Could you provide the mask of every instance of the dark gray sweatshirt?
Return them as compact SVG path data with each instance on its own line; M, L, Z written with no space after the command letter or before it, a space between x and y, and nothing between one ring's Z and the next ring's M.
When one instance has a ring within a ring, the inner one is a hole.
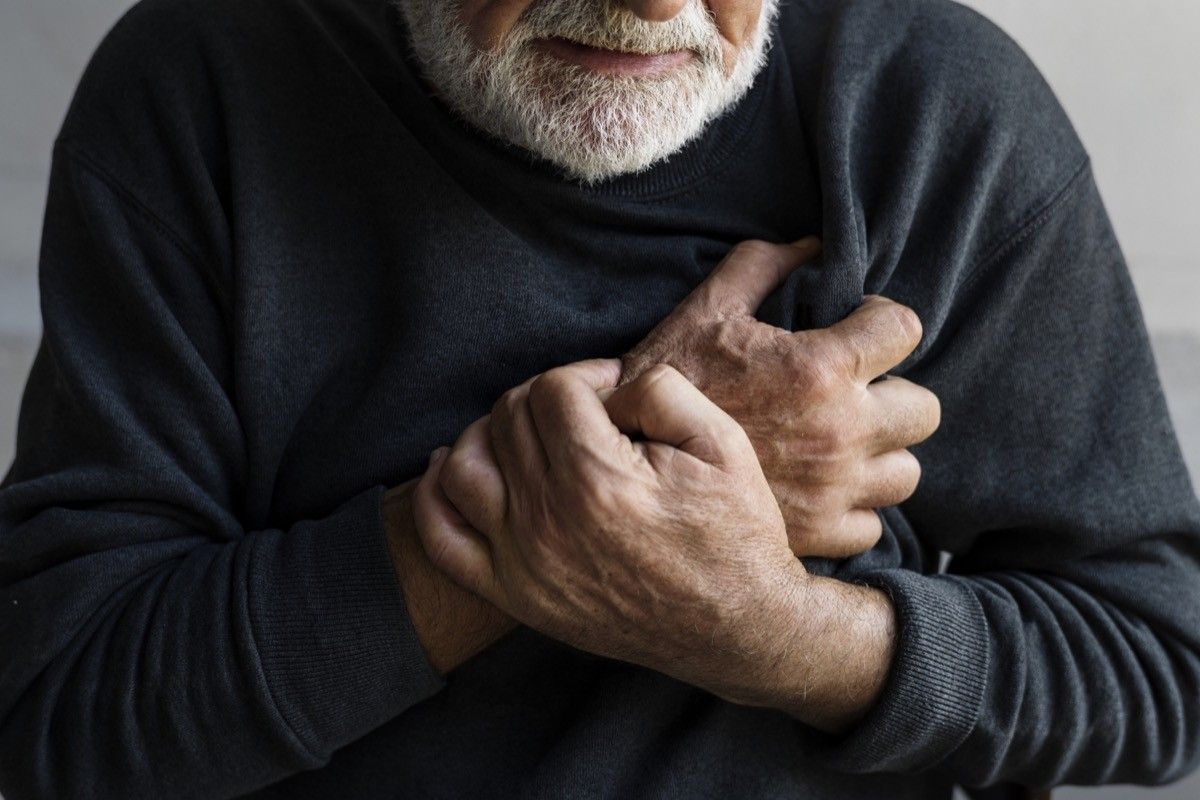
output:
M85 75L56 146L40 264L44 337L23 399L16 459L0 491L0 790L7 798L76 797L659 798L948 798L951 785L1158 782L1184 775L1200 755L1200 514L1163 401L1141 314L1082 146L1051 92L1018 48L982 18L945 0L785 2L769 61L750 95L685 150L649 171L581 189L536 160L467 128L421 89L395 11L383 0L146 0L109 34ZM943 428L917 451L925 476L913 500L885 512L886 535L870 553L809 568L887 590L899 617L898 655L878 706L847 736L823 736L778 711L739 707L646 669L592 656L522 629L445 678L433 672L414 634L388 558L380 510L381 492L420 473L431 449L450 442L506 389L556 364L624 353L698 284L732 245L748 237L785 241L816 232L825 240L824 262L795 276L764 308L761 318L785 327L826 326L873 292L913 306L927 328L921 348L897 371L941 396ZM937 551L953 553L949 574L937 574Z

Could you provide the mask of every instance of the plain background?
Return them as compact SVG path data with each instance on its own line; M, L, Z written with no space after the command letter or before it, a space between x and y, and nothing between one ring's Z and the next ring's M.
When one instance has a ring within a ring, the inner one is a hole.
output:
M1026 48L1058 92L1093 157L1098 179L1130 265L1154 340L1161 373L1194 479L1200 476L1200 245L1195 234L1200 200L1200 2L1186 0L966 0L1000 24ZM9 466L18 401L40 326L37 304L36 263L51 145L79 76L98 40L131 2L127 0L0 0L0 470ZM1122 786L1098 790L1059 789L1056 798L1194 800L1200 797L1200 777L1161 791Z

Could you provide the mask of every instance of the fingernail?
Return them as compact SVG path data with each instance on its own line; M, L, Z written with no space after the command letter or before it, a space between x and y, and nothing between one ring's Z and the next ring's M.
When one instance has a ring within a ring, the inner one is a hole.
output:
M440 447L431 453L430 460L430 465L437 464L442 459L448 450L446 447Z

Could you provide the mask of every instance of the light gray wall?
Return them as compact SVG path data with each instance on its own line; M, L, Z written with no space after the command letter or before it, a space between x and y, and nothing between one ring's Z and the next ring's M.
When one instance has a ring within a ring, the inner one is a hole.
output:
M1200 199L1200 2L1183 0L967 0L969 4L988 14L1025 46L1058 91L1093 156L1099 181L1123 244L1151 327L1173 414L1195 475L1200 477L1200 243L1195 236ZM36 299L36 257L51 143L81 70L100 36L130 3L126 0L0 0L0 470L9 464L16 405L39 327ZM1164 791L1121 788L1059 791L1058 798L1099 800L1200 799L1200 778Z
M0 335L36 333L39 327L36 303L35 263L52 141L83 67L102 34L131 3L126 0L0 0Z

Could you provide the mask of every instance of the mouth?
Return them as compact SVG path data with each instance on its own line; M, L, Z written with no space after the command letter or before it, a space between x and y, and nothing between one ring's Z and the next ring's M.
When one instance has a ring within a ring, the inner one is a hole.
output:
M594 72L617 76L641 77L658 75L680 67L697 56L691 50L682 50L653 54L626 52L587 45L559 37L539 39L534 44L537 49L560 60Z

